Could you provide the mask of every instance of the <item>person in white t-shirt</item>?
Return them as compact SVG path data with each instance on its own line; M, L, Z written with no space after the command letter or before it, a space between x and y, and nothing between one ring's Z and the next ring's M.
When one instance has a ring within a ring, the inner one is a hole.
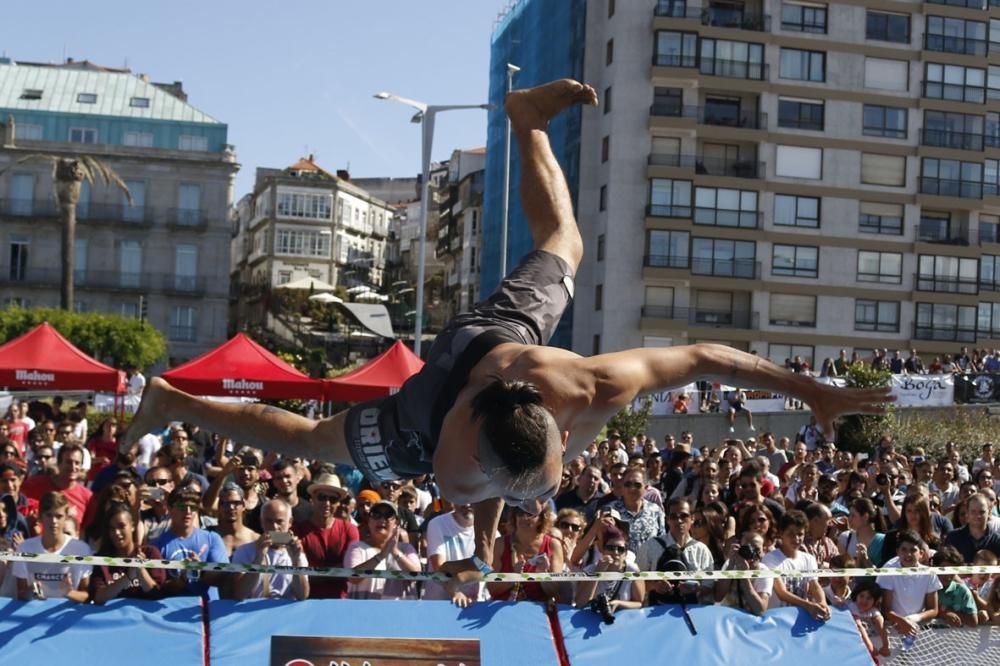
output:
M16 578L18 598L25 601L32 599L65 598L85 604L89 599L88 589L91 566L48 563L30 563L17 561L13 565L13 574ZM70 504L63 494L54 491L45 494L41 499L39 509L42 535L25 540L17 549L17 553L54 554L68 556L88 556L92 554L91 548L84 542L67 536L66 530Z
M773 591L773 579L768 578L733 580L722 579L717 581L714 589L716 602L721 605L742 609L760 616L768 607ZM769 568L761 562L764 544L762 536L758 532L746 531L741 536L739 547L723 565L722 570L765 570Z
M889 576L878 576L875 581L883 590L883 615L902 635L915 636L919 628L919 624L936 617L938 610L938 590L942 589L942 584L936 575L929 573L925 575ZM891 561L886 564L887 568L895 567L906 568L922 567L919 562L919 555L926 547L924 541L912 530L907 529L897 532L897 561Z
M808 525L808 519L802 511L792 510L785 513L779 521L780 547L773 550L763 557L762 564L771 569L779 571L808 571L817 569L817 562L814 556L802 550ZM796 606L806 611L816 620L825 621L832 616L823 591L817 579L812 577L776 577L773 583L774 594L769 598L768 610L788 606Z
M473 524L474 517L472 504L455 505L451 512L440 515L430 520L427 526L427 548L428 568L431 572L436 571L446 562L466 559L474 556L475 542ZM443 600L451 600L459 606L464 607L483 598L483 585L477 581L460 586L427 581L424 591L424 599Z
M283 498L273 498L261 506L260 519L263 532L255 542L247 543L236 548L230 560L235 564L254 564L258 565L308 567L309 563L304 553L299 539L291 532L292 518L292 508ZM251 598L291 599L302 600L309 597L309 583L307 575L244 573L235 583L235 597L240 600Z
M146 384L146 379L137 367L133 367L129 369L129 376L127 390L129 395L141 396Z
M344 567L364 570L399 571L414 573L420 572L420 560L413 547L400 541L400 527L397 507L389 501L381 500L373 504L368 514L368 533L365 540L353 542L348 546L344 556ZM380 578L350 578L348 586L348 597L354 599L416 599L414 581Z

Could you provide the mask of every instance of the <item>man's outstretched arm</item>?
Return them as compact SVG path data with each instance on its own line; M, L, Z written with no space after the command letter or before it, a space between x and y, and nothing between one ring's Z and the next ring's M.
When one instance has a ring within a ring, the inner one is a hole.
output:
M492 568L499 566L499 562L492 562L494 554L494 545L500 518L504 503L499 497L476 502L473 506L475 551L474 555ZM437 570L451 574L461 584L481 579L482 573L471 559L444 562Z
M839 388L820 383L804 373L793 373L762 358L724 345L709 344L658 348L642 348L600 355L583 360L584 367L593 374L596 392L595 408L601 411L626 405L639 395L684 385L697 380L705 380L749 388L758 388L784 393L805 401L812 409L825 435L830 438L833 433L833 420L844 413L884 413L886 403L894 400L888 388L855 390Z

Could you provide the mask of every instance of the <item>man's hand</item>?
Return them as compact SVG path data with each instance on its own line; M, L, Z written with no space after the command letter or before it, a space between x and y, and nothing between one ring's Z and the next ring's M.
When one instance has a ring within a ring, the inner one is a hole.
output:
M905 617L895 617L893 620L893 624L899 633L905 636L916 636L918 629L917 625L907 618Z
M445 562L436 570L450 575L459 584L478 582L482 579L483 574L470 559L465 559Z
M887 407L886 403L896 402L889 387L866 389L847 389L814 382L808 394L802 397L811 408L823 436L829 441L833 441L835 434L833 423L835 419L844 414L885 414Z
M806 610L815 620L824 622L830 619L831 615L829 607L824 604L822 604L811 602L806 606Z
M958 627L962 625L962 619L956 612L944 610L939 613L938 617L943 619L945 622L954 627Z

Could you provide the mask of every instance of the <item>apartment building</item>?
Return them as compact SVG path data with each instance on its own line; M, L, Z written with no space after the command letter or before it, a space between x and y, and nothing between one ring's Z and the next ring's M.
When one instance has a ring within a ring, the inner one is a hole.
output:
M781 361L798 353L815 365L841 350L916 349L929 356L957 350L961 345L1000 347L1000 3L984 0L821 2L790 0L620 2L592 0L587 3L585 78L598 89L602 107L582 116L579 218L587 252L577 280L573 348L585 355L624 348L718 341Z
M227 327L229 224L233 179L239 167L227 138L227 126L191 105L180 82L154 83L142 74L69 60L60 64L24 63L0 57L0 122L5 125L0 157L0 214L0 306L58 307L61 270L60 222L53 191L51 165L43 162L17 163L21 158L38 153L70 158L86 155L102 160L119 174L133 196L130 206L119 188L84 182L78 206L75 257L76 309L145 317L168 337L168 356L174 361L187 360L225 341Z
M447 181L441 184L438 196L443 201L439 205L436 256L443 265L444 280L442 297L448 304L448 316L452 317L462 312L468 312L479 299L480 265L478 259L481 252L483 181L486 152L485 148L454 150L449 160Z

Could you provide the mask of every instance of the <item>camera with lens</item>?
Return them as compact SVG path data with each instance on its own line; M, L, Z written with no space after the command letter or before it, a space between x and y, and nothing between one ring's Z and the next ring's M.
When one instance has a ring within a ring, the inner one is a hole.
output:
M761 551L756 545L751 543L752 544L743 544L738 548L737 553L742 559L748 562L755 561L759 561L761 557Z
M593 598L589 604L589 609L593 612L599 614L604 623L609 625L615 622L614 614L610 607L610 601L608 595L604 594L600 594Z
M889 476L885 473L879 473L876 477L876 482L878 486L884 486L889 484Z

